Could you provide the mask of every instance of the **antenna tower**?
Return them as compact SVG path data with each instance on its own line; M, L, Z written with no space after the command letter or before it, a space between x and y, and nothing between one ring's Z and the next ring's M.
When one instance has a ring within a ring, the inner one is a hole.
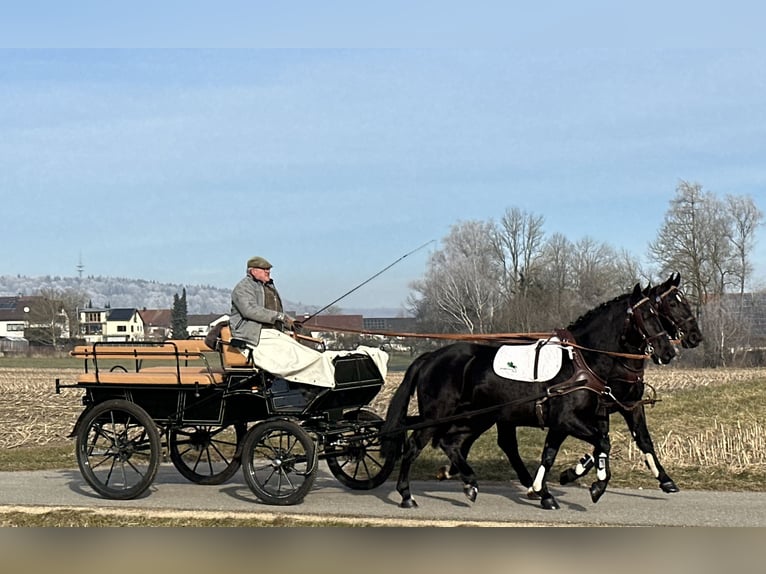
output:
M80 252L78 265L76 267L78 274L79 280L80 278L81 281L84 268L84 266L82 260L82 256Z

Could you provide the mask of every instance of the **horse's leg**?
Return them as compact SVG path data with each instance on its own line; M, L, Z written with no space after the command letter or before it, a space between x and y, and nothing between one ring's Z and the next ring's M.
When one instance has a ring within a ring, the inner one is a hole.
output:
M594 445L594 452L596 472L596 481L592 483L589 489L592 501L596 503L604 493L611 477L609 458L611 447L610 440L608 432L609 428L609 414L603 411L598 417L597 424L599 431L589 442Z
M548 490L546 480L547 475L553 465L559 449L561 445L567 436L567 434L556 430L550 429L547 434L541 459L541 463L533 480L532 489L535 494L540 497L542 508L550 510L560 508L557 502L553 496Z
M679 492L679 488L669 476L661 464L656 454L654 445L647 426L644 406L643 404L636 408L629 411L620 411L627 424L633 438L637 445L644 455L644 460L646 465L658 481L662 490L666 493L674 493Z
M571 467L563 471L560 475L559 481L562 486L576 481L580 478L588 473L595 465L597 456L595 454L585 453L574 467ZM610 422L607 420L606 432L608 433L609 429L608 423Z
M444 465L437 469L436 479L441 481L451 479L459 474L459 469L456 463L452 463L449 465ZM471 447L481 434L477 434L466 436L460 448L460 452L463 458L467 460Z
M423 430L415 430L407 437L400 465L400 470L396 488L402 497L400 507L405 508L415 508L418 506L411 494L410 485L410 473L412 465L428 441Z
M498 435L497 438L497 443L506 455L519 480L523 486L527 488L527 496L531 498L537 498L537 494L532 490L533 479L519 453L518 445L517 430L516 426L507 422L498 421L497 426Z
M472 444L481 433L476 429L468 429L458 430L456 429L443 437L439 442L440 447L448 457L451 463L450 469L455 468L463 483L464 494L471 502L475 502L478 495L478 483L474 470L468 463L466 458L463 453L466 442Z

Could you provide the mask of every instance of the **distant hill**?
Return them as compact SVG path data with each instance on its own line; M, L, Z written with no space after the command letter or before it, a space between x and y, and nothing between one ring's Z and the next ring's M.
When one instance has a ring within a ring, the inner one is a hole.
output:
M91 301L94 306L125 307L155 309L165 309L172 308L174 294L181 294L186 289L188 310L189 314L228 313L231 305L230 298L231 290L211 286L172 284L137 279L97 276L81 277L40 276L36 277L0 275L0 296L35 295L42 289L69 290L83 291L87 301ZM366 317L395 317L402 312L397 309L380 308L374 309L341 309L344 314L360 314ZM299 313L312 313L320 307L284 301L285 309Z

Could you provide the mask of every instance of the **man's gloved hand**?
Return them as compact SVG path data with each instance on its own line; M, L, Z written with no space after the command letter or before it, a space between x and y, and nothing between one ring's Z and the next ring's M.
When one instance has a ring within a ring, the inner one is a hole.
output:
M303 331L303 325L302 323L298 321L294 321L292 327L293 332L297 334L301 334Z
M279 318L283 324L285 329L289 330L292 329L295 322L295 319L285 313L282 313L280 318Z

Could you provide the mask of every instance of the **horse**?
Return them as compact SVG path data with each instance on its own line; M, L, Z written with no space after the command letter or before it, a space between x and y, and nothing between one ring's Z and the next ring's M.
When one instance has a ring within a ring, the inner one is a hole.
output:
M564 439L571 435L592 445L598 461L597 479L590 487L591 500L596 503L606 490L610 477L607 403L632 400L635 391L630 383L621 385L616 393L610 382L618 377L630 380L633 374L625 367L626 361L643 361L648 351L660 362L669 362L676 353L657 313L637 283L633 290L596 307L556 334L562 346L562 368L551 380L544 382L527 382L499 377L493 369L493 361L499 347L497 343L458 342L420 356L408 368L401 384L392 398L381 430L382 454L387 458L402 458L396 488L402 497L401 508L417 507L410 489L409 473L413 462L429 441L443 450L460 475L466 496L473 501L479 492L476 477L461 450L466 440L474 440L494 424L498 425L498 435L515 439L515 428L519 426L548 427L548 432L538 471L531 485L544 509L558 509L558 503L547 488L546 478ZM420 415L418 425L406 429L409 399L416 391Z
M671 274L668 280L654 287L650 286L643 292L649 297L658 313L664 327L672 339L680 341L683 348L695 348L702 342L703 337L691 307L680 286L680 274ZM645 404L642 400L626 408L615 402L612 412L618 412L625 420L632 437L643 454L645 464L657 480L662 491L669 494L679 492L679 488L666 472L658 458L646 423ZM579 461L577 465L562 472L560 476L560 484L566 484L575 481L587 473L594 465L594 458L589 454L585 454Z
M702 342L703 337L689 303L680 287L681 274L671 274L667 281L655 286L649 286L643 291L657 311L664 328L672 339L680 341L683 348L695 348ZM666 493L679 493L679 488L667 473L658 458L647 426L644 401L639 401L629 406L616 402L612 403L612 412L619 412L625 420L632 437L644 455L644 462L658 481L661 489ZM516 429L504 427L504 436L498 436L498 444L503 450L522 484L527 487L530 498L535 496L531 487L533 480L518 452ZM589 472L595 466L595 459L591 454L587 453L581 457L576 465L565 470L561 474L559 480L562 485L574 482ZM436 475L439 480L449 479L458 473L455 465L439 467ZM478 436L467 438L461 449L463 456L467 458L470 448ZM643 393L643 383L638 382L636 389L641 388ZM636 374L643 378L643 366L641 372Z

